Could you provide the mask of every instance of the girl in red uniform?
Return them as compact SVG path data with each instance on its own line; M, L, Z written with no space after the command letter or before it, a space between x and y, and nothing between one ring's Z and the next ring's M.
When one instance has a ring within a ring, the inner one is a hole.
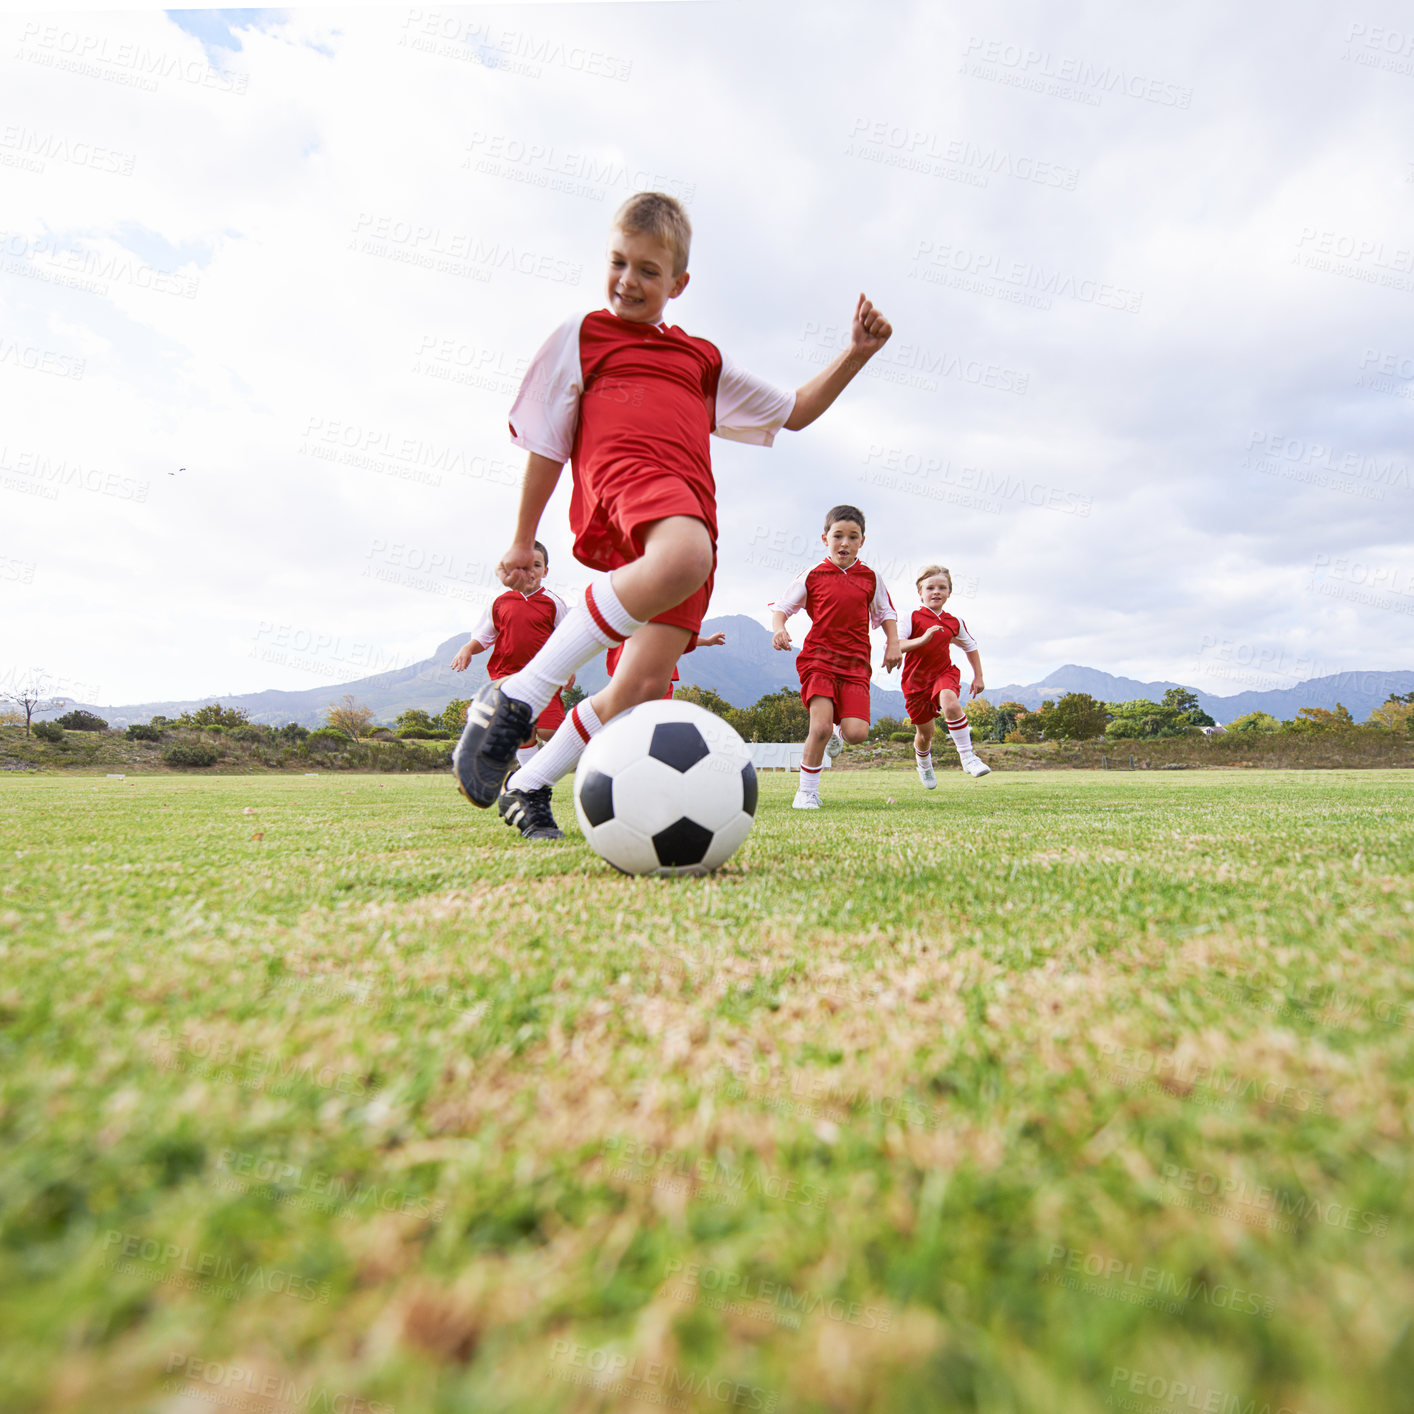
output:
M898 644L904 656L902 682L909 719L916 726L915 751L918 775L926 790L937 786L931 750L935 717L941 711L965 772L976 778L991 771L973 750L968 719L959 699L960 671L951 661L951 645L955 642L966 653L973 672L970 697L977 697L985 688L979 648L963 621L943 610L952 590L951 573L944 565L927 565L916 580L922 606L912 612L909 637Z

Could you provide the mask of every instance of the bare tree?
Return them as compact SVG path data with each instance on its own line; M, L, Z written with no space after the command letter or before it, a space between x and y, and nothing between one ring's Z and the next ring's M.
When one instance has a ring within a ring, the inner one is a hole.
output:
M326 715L326 723L355 741L369 734L374 718L373 710L357 702L353 694L345 694L339 704L329 704Z
M25 715L26 737L30 736L32 714L37 710L42 711L55 710L68 705L67 699L60 697L50 697L52 683L47 673L40 669L30 670L21 687L0 694L0 698L14 703L23 710Z

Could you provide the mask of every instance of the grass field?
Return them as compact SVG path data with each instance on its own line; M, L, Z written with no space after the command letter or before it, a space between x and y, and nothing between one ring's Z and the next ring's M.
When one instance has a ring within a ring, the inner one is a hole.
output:
M458 799L446 777L11 778L0 783L6 861L0 919L0 1409L73 1411L311 1410L335 1414L626 1409L1100 1411L1349 1414L1410 1409L1414 1396L1414 778L1366 772L944 775L930 796L904 771L827 776L824 812L791 813L792 778L766 778L754 834L727 870L707 881L628 881L597 862L574 830L563 847L532 849Z

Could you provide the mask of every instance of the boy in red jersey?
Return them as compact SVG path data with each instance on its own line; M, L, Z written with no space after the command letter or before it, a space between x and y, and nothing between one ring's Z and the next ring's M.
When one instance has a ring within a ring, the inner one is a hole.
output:
M864 540L864 514L854 506L840 505L828 510L822 540L827 548L826 558L794 579L784 595L771 605L774 647L782 651L792 647L785 620L803 607L813 623L795 664L801 681L801 697L811 716L801 767L799 788L792 805L796 809L820 809L819 775L837 723L842 741L853 745L866 739L869 731L871 662L869 629L883 627L886 639L884 666L887 672L897 668L901 660L895 610L881 578L857 557Z
M936 779L931 752L935 717L941 711L965 772L976 778L990 773L990 769L976 754L972 746L969 722L959 700L960 670L951 662L951 646L954 641L967 654L973 673L970 696L977 697L985 688L979 649L964 622L942 610L953 589L950 571L942 565L927 565L916 581L923 607L913 610L909 637L899 644L905 656L903 687L910 721L916 726L915 751L918 776L926 789L935 789Z
M686 289L691 226L679 202L660 193L638 193L619 208L610 231L605 309L569 319L546 341L532 362L510 414L511 439L529 453L516 531L497 569L503 584L520 589L532 564L534 532L567 458L575 474L569 515L579 562L612 573L594 583L530 663L499 686L488 684L473 700L453 761L460 790L478 807L497 801L503 817L531 839L555 825L530 795L569 771L600 726L627 708L662 696L680 654L700 626L710 598L716 558L716 498L708 445L709 434L769 446L780 428L799 430L819 417L892 333L889 323L861 294L855 309L849 348L793 394L784 392L743 371L712 344L661 322L666 303ZM628 640L614 679L601 692L574 707L565 723L530 764L507 778L517 742L567 677L600 651Z
M450 664L455 672L465 671L473 657L491 648L487 669L490 682L499 682L525 666L569 611L565 601L542 585L548 569L548 551L537 539L526 591L509 590L497 597L478 622L469 639L459 650ZM537 719L533 731L516 751L518 764L526 765L536 752L536 741L548 742L565 719L564 703L558 691ZM550 789L544 787L543 804L549 809ZM547 833L539 838L561 837ZM573 675L565 686L573 686Z

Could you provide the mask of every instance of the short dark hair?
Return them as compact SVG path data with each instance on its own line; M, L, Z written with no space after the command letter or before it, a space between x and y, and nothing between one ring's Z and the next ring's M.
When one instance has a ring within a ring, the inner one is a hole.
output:
M840 521L853 521L859 525L861 533L865 532L865 516L857 507L845 504L832 507L827 513L825 519L824 529L827 533L831 526Z
M534 548L540 551L545 563L547 570L549 565L549 561L548 552L544 544L537 540L533 542Z

